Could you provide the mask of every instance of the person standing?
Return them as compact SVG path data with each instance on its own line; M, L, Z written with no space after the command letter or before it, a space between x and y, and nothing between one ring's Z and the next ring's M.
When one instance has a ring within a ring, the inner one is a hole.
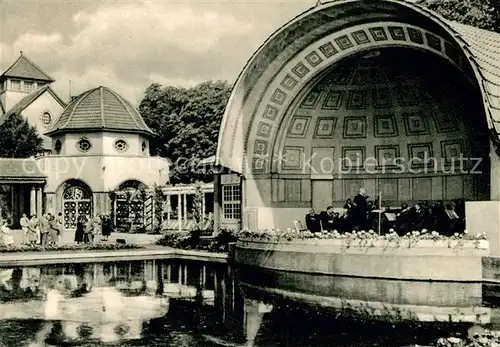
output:
M23 213L21 218L20 221L20 225L22 230L23 236L23 244L28 244L29 242L29 220L25 213Z
M40 243L43 247L44 246L48 245L49 241L50 226L49 221L49 220L51 216L50 214L47 215L41 215L39 219L40 235Z
M94 238L95 238L97 239L98 241L102 234L102 222L101 217L100 215L96 215L93 219L92 222L92 226Z
M85 225L84 238L84 243L92 243L94 239L93 223L93 219L91 218L90 218L86 221Z
M59 228L59 224L55 216L50 215L49 218L49 224L50 230L48 236L49 236L48 243L51 245L55 246L58 242Z
M364 188L360 188L357 196L355 197L353 202L355 206L354 209L354 220L355 228L358 228L360 230L364 230L367 226L367 213L368 205L367 201L368 197Z
M83 216L79 216L77 220L75 235L74 241L78 244L80 244L83 242L84 242L85 237L84 235L85 231L85 227L84 220Z
M63 243L63 232L64 228L63 227L63 219L62 214L60 211L56 220L58 224L58 238L57 242L59 243Z
M35 215L31 215L31 217L28 224L29 233L28 242L31 244L35 244L39 243L40 237L39 221Z
M110 236L112 229L112 221L109 215L105 215L102 222L102 234L105 240L107 241L109 236Z

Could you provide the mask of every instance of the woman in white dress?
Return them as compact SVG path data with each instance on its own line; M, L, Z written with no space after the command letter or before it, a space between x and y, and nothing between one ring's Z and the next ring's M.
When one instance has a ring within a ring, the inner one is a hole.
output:
M1 221L0 234L0 244L7 246L13 245L14 244L14 240L12 234L11 236L11 231L6 220L2 220L4 221Z

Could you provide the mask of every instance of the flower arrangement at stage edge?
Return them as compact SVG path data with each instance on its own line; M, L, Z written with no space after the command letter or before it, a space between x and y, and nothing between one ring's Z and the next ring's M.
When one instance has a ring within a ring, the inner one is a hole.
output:
M274 242L311 239L342 239L348 248L354 242L360 246L373 247L373 241L385 240L390 244L394 246L399 247L402 241L407 241L409 249L421 240L444 241L457 241L455 248L463 246L467 240L475 243L477 249L481 240L487 240L485 233L473 235L466 230L462 233L457 233L452 236L441 235L436 231L429 231L425 229L420 231L416 230L401 236L396 233L394 229L390 229L388 234L384 235L379 235L372 230L367 231L363 230L358 231L354 230L352 232L340 233L336 230L330 232L312 233L308 231L299 231L291 229L284 231L278 229L253 231L246 229L242 229L238 234L238 239L243 241L262 240Z
M437 340L435 344L436 347L489 347L496 346L500 345L500 331L492 331L485 329L483 332L470 335L469 336L449 337L448 338L442 337Z

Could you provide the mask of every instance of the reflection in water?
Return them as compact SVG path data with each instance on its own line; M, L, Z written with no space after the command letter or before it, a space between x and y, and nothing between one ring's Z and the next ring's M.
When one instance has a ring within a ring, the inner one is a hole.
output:
M244 327L245 329L247 346L251 347L254 345L257 334L262 324L264 314L272 311L273 307L271 304L266 304L262 302L257 300L245 299L244 320Z
M191 347L222 346L282 346L294 344L310 347L328 345L333 338L338 346L373 346L383 336L395 346L404 346L410 343L429 342L429 329L450 329L461 332L476 324L475 329L491 322L491 309L481 307L481 287L476 284L427 283L339 278L301 277L307 275L284 273L255 273L248 269L233 276L233 269L225 264L153 260L110 263L80 264L0 269L0 341L12 346L58 346L69 343L87 346L98 346L111 343L125 346L138 340L137 346L187 346ZM390 334L402 335L404 339L389 338ZM437 337L446 335L441 330Z

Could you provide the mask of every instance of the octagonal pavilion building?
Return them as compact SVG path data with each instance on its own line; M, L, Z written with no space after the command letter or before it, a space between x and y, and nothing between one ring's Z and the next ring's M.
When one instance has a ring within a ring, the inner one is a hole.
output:
M47 177L43 194L45 207L44 211L57 214L62 211L66 229L75 229L78 216L89 216L99 214L109 214L114 208L110 193L128 188L148 187L167 183L170 163L164 158L150 156L150 140L154 135L153 131L148 127L139 113L127 100L109 88L100 86L85 92L74 98L65 108L57 119L45 134L52 138L52 154L37 159L37 166Z

